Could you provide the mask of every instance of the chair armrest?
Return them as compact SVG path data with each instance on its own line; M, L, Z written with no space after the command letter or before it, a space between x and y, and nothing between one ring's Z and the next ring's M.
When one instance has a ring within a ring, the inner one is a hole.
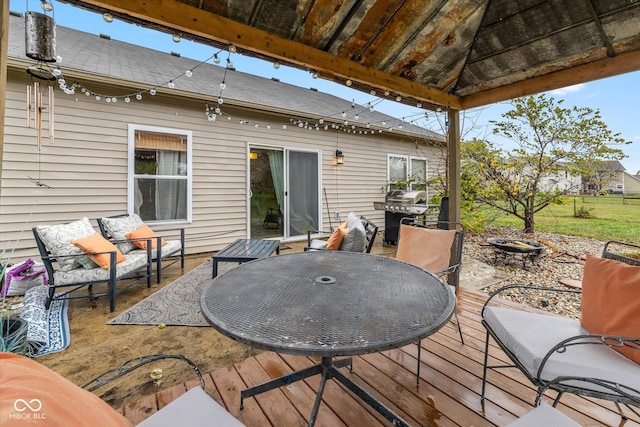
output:
M538 286L519 284L511 284L500 288L491 293L483 305L481 313L481 317L484 317L485 307L492 301L494 297L500 296L502 293L511 289L522 289L537 290L554 292L563 293L567 293L580 294L582 289L568 289Z
M307 233L307 246L305 249L305 251L312 249L311 246L312 236L311 238L312 234L319 234L326 233L330 235L332 232L333 231L313 230L308 230Z

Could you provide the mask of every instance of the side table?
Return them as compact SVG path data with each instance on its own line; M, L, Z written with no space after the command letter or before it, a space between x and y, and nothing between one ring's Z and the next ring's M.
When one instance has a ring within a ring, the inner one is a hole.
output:
M275 251L278 256L280 240L258 239L239 239L212 256L212 278L216 277L218 273L218 262L236 262L241 263L251 261L257 259L269 257Z

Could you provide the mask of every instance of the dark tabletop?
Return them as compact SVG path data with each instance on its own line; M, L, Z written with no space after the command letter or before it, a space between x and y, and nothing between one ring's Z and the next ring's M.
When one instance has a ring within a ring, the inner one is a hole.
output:
M447 322L453 313L455 297L436 276L417 267L387 257L340 251L312 251L265 258L245 263L214 279L205 287L201 299L202 310L209 323L225 335L257 348L293 354L317 356L334 356L364 354L402 346L414 342L435 332Z

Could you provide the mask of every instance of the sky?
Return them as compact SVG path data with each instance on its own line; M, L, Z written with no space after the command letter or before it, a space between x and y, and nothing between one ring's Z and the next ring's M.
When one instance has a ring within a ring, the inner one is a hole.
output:
M634 174L640 171L640 70L614 77L576 85L548 92L546 96L553 97L556 101L564 100L563 107L587 107L599 110L608 128L633 144L616 147L621 149L628 157L620 161L628 172ZM218 49L185 40L175 43L171 35L150 30L116 20L108 24L101 15L83 10L57 1L51 1L55 9L49 13L55 19L56 25L68 27L93 34L107 34L113 39L131 43L165 52L177 52L183 57L203 61L212 56ZM283 82L307 88L312 87L324 92L364 105L375 102L378 98L323 79L313 79L309 72L281 66L277 70L271 63L236 54L231 57L236 70L268 78L276 77ZM510 109L508 101L462 112L462 134L465 139L473 137L488 138L508 149L510 142L496 140L491 133L490 120L501 120L501 115ZM442 133L444 116L429 112L425 118L425 110L385 100L376 104L375 110ZM23 13L28 10L43 13L39 0L10 0L10 10ZM64 71L64 57L60 66Z

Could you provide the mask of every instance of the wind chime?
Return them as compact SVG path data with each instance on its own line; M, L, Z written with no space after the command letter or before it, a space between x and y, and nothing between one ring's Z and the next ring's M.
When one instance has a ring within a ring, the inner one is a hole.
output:
M27 107L27 126L37 130L37 143L38 151L41 151L42 138L49 138L51 144L54 144L54 89L51 83L57 79L55 71L47 64L59 61L56 55L55 22L53 18L44 14L28 11L25 17L25 38L26 56L37 61L37 63L28 67L26 71L29 76L29 82L26 89ZM43 118L46 114L48 118L48 135L43 134ZM47 95L47 106L44 105L43 100L45 91Z
M27 177L39 187L52 188L40 180L40 154L42 146L42 139L48 137L51 144L54 144L54 89L51 83L61 74L59 67L51 68L50 63L60 62L60 58L56 54L56 32L55 22L53 18L44 14L28 11L25 16L25 42L26 56L37 61L37 63L27 67L26 71L29 77L29 81L26 88L27 127L36 129L37 133L38 165L38 179ZM48 117L48 135L43 134L43 117L46 113ZM42 0L42 6L45 11L52 11L52 6L48 1ZM47 106L45 106L43 100L45 91L47 95Z

